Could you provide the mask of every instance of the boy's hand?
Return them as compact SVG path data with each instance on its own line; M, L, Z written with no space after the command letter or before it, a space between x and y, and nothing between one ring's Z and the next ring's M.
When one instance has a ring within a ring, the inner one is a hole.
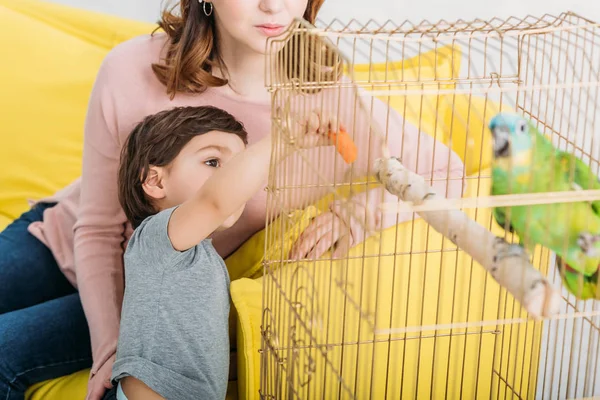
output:
M340 126L335 115L323 113L319 110L313 110L305 118L294 118L296 122L290 132L290 136L289 140L291 144L303 149L321 146L328 146L333 144L329 134L332 132L338 132Z

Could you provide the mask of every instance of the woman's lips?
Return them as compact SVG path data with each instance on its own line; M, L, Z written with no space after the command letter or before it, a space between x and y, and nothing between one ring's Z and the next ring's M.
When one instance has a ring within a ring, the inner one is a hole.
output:
M262 25L258 25L255 27L265 35L270 37L271 36L276 36L280 34L284 31L285 27L282 25L268 24L264 24Z

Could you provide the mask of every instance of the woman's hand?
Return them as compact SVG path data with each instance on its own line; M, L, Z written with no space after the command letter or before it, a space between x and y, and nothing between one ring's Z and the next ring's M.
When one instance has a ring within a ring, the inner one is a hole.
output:
M369 234L364 230L370 226L360 221L371 221L372 219L364 206L351 202L335 202L330 205L330 211L322 214L313 219L309 225L300 235L290 251L289 258L293 260L308 259L317 259L331 249L333 258L342 258L355 245L366 239Z
M337 259L348 250L353 243L352 237L346 221L345 221L332 212L327 212L316 217L297 239L290 252L289 258L294 260L307 259L318 259L329 250L335 247L332 256Z
M86 400L101 400L104 396L106 391L113 386L110 381L112 370L116 355L109 358L93 377L92 377L88 383L88 390Z

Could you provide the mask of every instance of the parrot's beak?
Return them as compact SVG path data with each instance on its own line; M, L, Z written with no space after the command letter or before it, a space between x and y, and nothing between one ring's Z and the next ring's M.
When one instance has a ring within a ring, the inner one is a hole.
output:
M493 152L495 158L502 158L510 156L510 133L505 127L499 126L491 126L491 129L493 141Z

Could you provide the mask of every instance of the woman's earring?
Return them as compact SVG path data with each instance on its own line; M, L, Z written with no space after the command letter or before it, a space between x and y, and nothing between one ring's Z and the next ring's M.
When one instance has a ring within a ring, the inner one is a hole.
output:
M199 0L200 4L201 2L203 6L204 15L209 16L211 15L213 11L213 7L212 2L208 2L203 0ZM207 9L207 5L208 3L208 7Z

